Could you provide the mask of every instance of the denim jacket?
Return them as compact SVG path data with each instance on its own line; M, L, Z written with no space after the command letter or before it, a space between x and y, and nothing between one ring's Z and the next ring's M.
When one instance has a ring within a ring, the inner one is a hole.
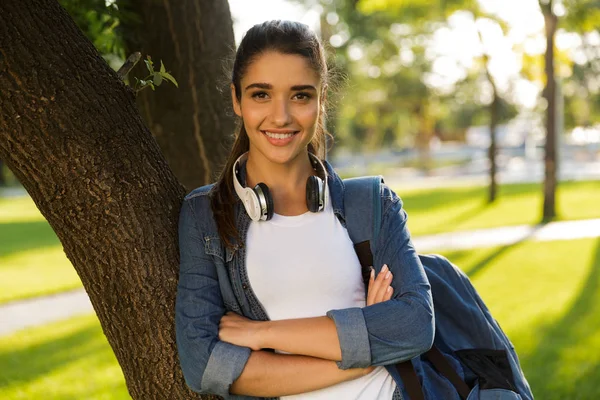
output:
M194 190L186 196L182 205L179 222L180 268L176 304L176 335L180 364L187 384L194 392L216 394L228 399L250 399L254 397L231 395L228 388L240 375L251 353L251 349L220 341L218 335L220 318L229 310L254 320L268 320L267 314L251 288L245 265L246 249L238 243L232 249L222 246L211 210L209 194L212 184ZM337 363L340 369L385 365L401 391L402 384L394 364L401 361L412 359L431 348L434 337L434 315L430 286L422 265L412 244L406 224L407 218L400 199L392 190L385 186L381 196L383 215L378 242L373 244L374 267L377 274L386 263L393 274L394 297L389 301L361 308L357 307L327 311L327 316L335 322L343 358ZM344 183L327 162L328 185L334 213L344 227L346 214L358 219L362 216L350 214L356 210L343 209ZM251 221L239 200L235 207L236 223L241 238L245 239ZM242 165L241 180L244 185L245 171Z

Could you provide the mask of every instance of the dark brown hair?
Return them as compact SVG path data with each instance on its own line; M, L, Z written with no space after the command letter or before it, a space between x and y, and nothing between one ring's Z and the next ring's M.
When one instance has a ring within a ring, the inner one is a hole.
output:
M274 51L286 54L300 55L306 59L320 78L323 91L329 84L329 75L324 48L314 32L306 25L297 22L274 20L258 24L249 29L244 36L236 52L232 70L230 83L234 85L236 99L241 103L241 80L251 63L262 54L268 51ZM239 128L227 161L211 193L211 205L221 241L226 247L233 247L234 241L238 241L242 245L235 221L235 204L238 199L233 186L233 166L238 157L249 150L249 140L243 121L239 121ZM326 132L324 126L325 113L322 109L314 138L308 146L308 150L320 158L324 158Z

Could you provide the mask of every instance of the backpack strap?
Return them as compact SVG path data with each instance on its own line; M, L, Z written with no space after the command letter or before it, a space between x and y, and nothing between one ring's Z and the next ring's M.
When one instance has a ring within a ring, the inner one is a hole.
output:
M381 226L381 194L383 178L380 176L368 176L344 179L344 206L346 218L346 224L347 230L361 265L361 272L366 292L370 276L370 267L373 266L373 258L371 246L375 243ZM348 218L348 210L353 210L352 212L358 214L359 218Z
M344 206L345 210L351 209L359 212L361 218L346 218L348 232L353 243L360 243L366 241L376 242L381 224L381 194L383 179L381 176L368 176L364 177L349 178L344 180ZM348 214L346 210L345 214Z
M348 216L348 210L352 209L352 213L358 213L359 217L355 218L346 218L346 224L349 236L352 241L361 265L365 289L367 288L370 274L369 267L373 265L373 258L371 244L376 242L380 230L382 217L381 194L383 180L382 176L370 176L345 179L344 206L346 216ZM422 388L410 359L395 365L406 390L411 400L424 400Z
M370 274L369 267L373 265L372 244L376 242L381 227L382 219L381 194L383 180L382 176L370 176L345 179L344 206L348 233L353 244L361 265L363 280L367 289ZM469 387L452 367L437 347L433 346L425 355L440 374L450 381L462 399L466 399L470 391ZM424 396L421 385L411 360L406 360L395 365L407 392L411 400L423 400ZM348 209L352 209L354 213L359 212L360 218L348 218Z

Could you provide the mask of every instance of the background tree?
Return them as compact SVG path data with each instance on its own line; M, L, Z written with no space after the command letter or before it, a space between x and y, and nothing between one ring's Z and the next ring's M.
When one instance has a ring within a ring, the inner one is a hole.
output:
M545 26L546 48L544 56L544 63L545 85L543 93L547 105L546 112L546 135L544 160L545 166L544 189L544 198L542 212L543 221L556 217L556 194L558 183L558 165L559 161L557 153L559 134L557 121L562 121L562 115L556 114L564 110L557 110L557 92L556 65L557 61L555 41L555 37L559 28L579 34L582 38L586 61L582 65L573 67L573 77L569 83L576 87L583 88L585 95L586 87L592 87L592 92L599 92L593 76L594 69L598 69L599 56L587 45L588 33L597 32L597 28L600 23L600 3L596 0L538 0L540 8L544 17ZM568 111L571 102L567 102ZM576 94L574 89L571 94ZM571 115L567 111L567 116Z
M545 66L546 85L542 94L546 100L547 107L546 116L546 129L545 152L544 161L545 165L544 190L543 212L542 216L543 220L553 219L556 215L556 205L555 196L557 185L558 159L556 155L557 141L557 134L556 123L557 119L556 100L556 86L554 60L555 40L555 35L557 30L558 18L553 9L554 0L539 0L540 7L544 16L546 41Z
M502 115L502 103L505 102L501 94L495 79L490 69L490 64L491 56L485 42L481 28L477 27L477 32L482 50L482 58L483 70L487 81L492 90L492 98L489 104L489 123L490 144L488 149L489 171L489 180L488 203L493 203L497 197L497 163L496 158L498 150L497 147L497 126L502 120L507 121L507 115ZM472 9L472 13L476 26L478 21L488 21L496 24L501 30L504 36L507 29L504 23L497 19L483 13L478 9ZM515 113L509 116L514 118Z
M386 0L377 2L323 1L319 4L326 16L325 20L330 21L336 34L329 37L345 38L338 46L338 61L342 61L349 73L351 89L346 93L342 107L339 135L343 140L356 147L366 144L371 148L410 143L419 150L422 168L427 171L431 166L429 147L431 139L435 136L448 137L448 132L441 130L453 117L444 111L454 102L453 97L441 93L428 82L435 57L428 47L435 32L446 25L450 16L459 11L466 11L472 14L474 26L481 20L491 21L505 30L503 22L480 11L476 1L466 0L456 0L443 2ZM480 106L488 108L491 140L489 149L490 179L489 202L494 201L497 193L496 174L496 126L501 122L513 117L515 113L505 114L511 107L503 107L505 102L488 68L490 54L484 49L482 62L477 63L487 79L486 85L492 88L492 97L490 103ZM318 1L312 0L303 3L314 7ZM473 33L479 37L484 48L483 38L477 29Z
M129 55L139 51L145 61L147 56L151 56L158 71L161 60L170 73L177 79L179 86L163 85L154 93L150 90L143 90L138 93L137 102L143 117L175 174L188 190L212 182L218 173L227 152L226 143L235 130L235 122L232 113L227 112L230 106L226 72L227 61L232 57L235 47L228 1L188 0L173 2L158 2L150 0L119 0L108 2L104 0L59 0L80 28L114 69L118 69ZM126 79L131 85L135 84L134 79L148 75L145 62L138 62ZM231 21L227 23L216 23L225 20Z
M65 11L55 0L34 0L24 3L17 0L0 1L0 155L28 192L61 241L65 252L81 279L108 340L123 371L130 395L135 399L161 398L170 399L187 399L198 398L185 385L177 360L174 331L174 304L178 266L177 225L180 204L186 191L173 174L137 110L134 93L107 64ZM232 22L225 12L213 17L225 25Z
M122 37L127 55L136 51L151 55L158 66L160 58L180 84L179 89L170 84L159 88L157 94L147 89L139 93L137 102L144 120L156 139L169 164L178 178L188 190L214 181L219 173L228 152L228 142L235 129L235 121L230 110L231 106L225 66L225 61L231 59L235 50L233 27L228 2L224 0L184 0L159 2L148 0L119 0L117 4L127 17L122 19L118 30ZM141 62L130 72L135 76L144 76L145 66Z

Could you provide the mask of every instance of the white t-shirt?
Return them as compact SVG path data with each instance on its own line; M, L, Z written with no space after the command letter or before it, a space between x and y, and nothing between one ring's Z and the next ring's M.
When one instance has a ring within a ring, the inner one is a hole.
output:
M360 264L346 230L334 215L330 202L326 200L326 208L323 212L313 213L309 212L296 216L282 216L275 213L270 221L251 222L247 237L247 253L246 266L251 287L271 320L302 318L324 316L328 310L365 306L365 292L362 280ZM319 390L298 395L282 397L286 399L337 399L360 400L392 399L396 384L384 367L377 367L374 371L363 377Z

